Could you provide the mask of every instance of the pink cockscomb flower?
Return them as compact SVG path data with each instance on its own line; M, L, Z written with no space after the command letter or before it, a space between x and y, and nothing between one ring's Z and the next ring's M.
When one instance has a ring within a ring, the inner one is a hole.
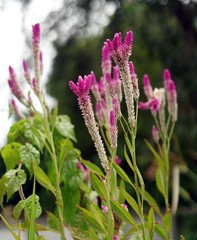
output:
M92 78L91 90L97 102L99 102L101 99L101 95L99 89L99 84L97 82L96 77L93 71L91 72Z
M26 63L25 59L23 59L23 64L24 76L28 84L31 84L31 79L29 70L27 62Z
M129 63L129 67L131 76L131 81L133 86L133 90L134 98L137 102L139 98L139 94L138 81L137 75L136 75L134 66L133 62L130 61Z
M22 103L26 106L27 106L27 101L25 97L22 89L17 79L17 78L16 74L14 70L10 65L9 67L10 79L8 80L8 84L13 95Z
M119 240L119 236L118 235L114 235L113 238L113 240Z
M150 81L149 77L146 73L143 78L143 84L144 92L148 100L152 98L153 96L153 91Z
M121 68L123 67L124 69L125 63L126 65L131 54L132 49L133 35L132 31L130 31L128 32L127 33L123 43L122 40L122 35L120 32L115 34L113 40L107 39L107 41L105 44L107 45L110 52L117 66L118 64L119 68Z
M32 25L32 43L35 44L40 43L40 24L38 23L34 25Z
M102 68L103 74L104 76L106 72L107 72L111 73L111 69L112 65L111 61L110 52L109 48L105 45L104 45L102 49Z
M177 115L178 110L177 99L176 87L173 80L170 80L167 88L167 95L168 107L168 111L171 117L172 117L172 121L175 122L177 121L177 117L178 113Z
M35 72L36 88L37 88L35 92L39 95L41 94L41 81L42 65L41 66L42 55L42 53L40 57L40 24L38 23L32 26L32 48L33 52L34 66Z
M171 75L169 70L167 69L165 69L163 74L164 86L165 90L169 89L168 88L169 83L171 80Z
M118 131L117 127L115 114L114 110L111 110L110 113L110 121L109 130L111 147L112 148L116 149L117 147L117 139Z
M129 126L130 126L132 130L136 125L135 115L134 104L134 99L133 86L131 80L130 72L128 62L132 50L133 34L130 30L126 35L126 36L123 42L122 39L122 34L117 32L114 36L113 40L111 40L107 39L106 43L105 43L108 47L110 51L111 55L115 62L118 67L122 82L126 103L128 116L128 120Z
M92 76L93 75L88 75L83 78L80 76L78 77L78 81L76 84L72 81L69 81L69 85L72 91L77 95L78 99L79 106L83 116L85 123L86 127L87 127L90 134L94 143L95 147L97 151L103 167L106 173L109 169L108 165L108 161L105 149L99 132L98 125L95 119L93 110L92 105L89 94L91 86Z

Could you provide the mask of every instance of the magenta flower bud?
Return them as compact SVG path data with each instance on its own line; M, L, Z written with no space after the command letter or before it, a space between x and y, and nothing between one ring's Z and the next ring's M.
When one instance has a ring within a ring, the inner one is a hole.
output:
M114 86L114 90L117 97L120 103L122 100L122 92L121 81L119 75L119 71L117 66L113 67L113 74Z
M120 165L122 161L118 156L116 156L115 161L116 164Z
M106 88L105 90L104 78L102 77L101 76L100 81L98 84L99 90L101 97L104 97L105 96L105 92Z
M178 109L177 100L177 96L176 87L173 80L170 80L168 84L167 93L168 109L168 111L172 118L172 121L175 122L177 121L177 115Z
M128 211L128 208L126 204L122 204L120 205Z
M152 128L152 135L155 142L158 143L159 139L159 134L157 129L155 125L153 125Z
M119 236L118 235L114 235L113 238L113 240L119 240Z
M114 66L113 69L113 76L114 80L119 80L120 79L119 76L119 71L117 66Z
M118 48L122 45L122 35L120 31L119 33L115 33L113 41L113 46L114 50L116 50L117 52Z
M169 70L167 69L165 69L164 72L163 77L164 83L164 87L166 91L167 91L169 83L170 83L171 79L171 75Z
M144 110L149 110L150 108L150 102L149 101L147 102L139 102L138 107L139 109Z
M104 205L101 206L101 211L105 214L109 213L108 212L108 207Z
M153 98L150 103L150 109L153 113L157 112L160 108L160 103L158 99L154 98Z
M148 99L148 100L152 98L153 96L153 92L149 77L146 73L143 78L143 84L144 92Z
M38 23L34 25L32 25L32 42L35 43L40 43L40 24Z
M10 66L9 67L9 71L11 79L15 78L16 76L14 69Z
M25 118L25 117L18 108L18 107L14 98L11 99L11 104L16 115L20 118Z

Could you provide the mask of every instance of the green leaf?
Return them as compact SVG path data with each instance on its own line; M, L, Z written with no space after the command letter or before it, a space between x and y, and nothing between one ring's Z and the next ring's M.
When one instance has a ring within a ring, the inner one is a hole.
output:
M154 156L156 160L159 165L162 165L162 160L160 156L155 150L149 142L145 139L146 140L144 140L146 144Z
M156 182L158 190L161 192L164 197L165 197L165 186L163 173L161 167L158 167L157 171L156 172Z
M122 193L122 192L120 191L125 190L125 183L123 179L120 180L119 193L119 201L122 205L125 201L125 198Z
M164 216L162 221L163 225L167 232L170 232L172 225L172 216L170 211L167 211Z
M165 232L159 223L156 223L155 226L155 231L158 236L162 239L164 240L168 240L168 238Z
M32 205L33 197L31 194L29 197L24 200L20 200L14 208L13 212L13 216L18 220L22 213L22 211L25 211L27 215L29 218L29 220L32 212ZM39 196L35 195L34 203L35 205L35 219L36 219L41 215L42 211L41 206L39 200Z
M27 119L22 119L18 121L12 125L8 133L7 139L8 137L8 143L10 143L18 139L21 139L21 132L23 131L24 127L24 123L27 122Z
M14 193L19 190L22 185L26 182L26 175L24 171L25 170L19 169L12 169L8 171L7 171L4 176L5 185L7 193L7 202L13 194Z
M64 160L65 162L66 157L70 150L71 151L73 148L73 144L69 138L67 138L60 142L60 145L61 149L60 147L59 162L59 167L61 170Z
M90 175L91 183L93 187L98 194L102 199L107 200L108 198L108 192L105 185L103 181L97 177L94 173L90 173Z
M34 239L35 235L35 209L36 211L38 206L35 206L36 199L35 194L35 185L36 181L35 180L35 176L33 180L33 185L32 200L31 207L30 220L29 227L28 236L28 240ZM39 198L38 201L39 203ZM41 206L40 209L41 211ZM26 208L27 210L27 207Z
M78 211L77 205L81 204L80 203L81 196L80 191L78 188L73 188L75 189L70 188L66 188L64 185L61 189L62 193L63 201L64 205L63 206L63 213L64 221L67 225L71 225L72 227L75 223L76 221L77 209Z
M30 174L30 176L31 178L33 173L32 166L32 162L33 162L38 165L39 165L40 161L40 154L38 150L34 147L33 146L32 144L28 143L24 144L26 145L21 146L20 151L20 157L23 163L28 170Z
M128 176L124 171L118 164L114 163L113 162L113 166L117 173L121 178L127 182L135 189L135 187L131 181Z
M56 190L55 189L52 184L49 178L43 170L33 162L32 162L34 174L36 179L40 185L49 190L55 195Z
M144 198L147 203L148 201L148 203L152 208L153 206L154 211L161 217L162 217L162 215L159 207L157 203L153 197L146 191L144 193Z
M103 214L99 208L98 209L98 205L97 208L95 204L95 207L92 203L90 206L90 210L96 220L100 225L101 227L102 225L103 230L104 228L106 233L107 231L105 224L104 226L105 220Z
M148 214L148 228L150 239L151 240L153 239L154 235L155 226L155 222L154 211L152 207L151 207Z
M66 188L73 189L78 189L84 179L84 174L77 166L78 161L79 157L79 152L75 149L74 148L67 153L67 154L61 170L61 180L64 184Z
M138 228L138 227L134 219L128 211L122 206L121 205L121 204L114 200L109 201L111 202L111 205L116 215L122 220L127 223L133 225L137 230Z
M120 190L122 194L126 200L133 209L135 211L140 218L140 214L139 210L138 205L135 199L130 195L123 189Z
M3 176L0 180L0 205L4 204L3 203L4 196L6 193L5 179Z
M93 228L95 228L96 231L101 231L103 233L107 234L105 228L101 227L103 226L99 224L101 223L97 222L97 221L92 213L88 210L84 208L80 207L79 208L84 214L84 216L88 221Z
M134 168L132 163L127 153L126 146L124 146L124 155L127 162L131 169L134 171Z
M86 167L87 168L92 172L100 176L104 177L104 173L103 172L99 167L92 163L88 161L84 160L80 160Z
M48 224L50 227L50 228L55 230L60 231L60 222L58 218L52 213L51 212L47 212L47 220Z
M14 142L6 145L5 145L1 151L1 152L4 162L6 166L6 170L14 169L19 163L20 159L20 148L22 145L20 143Z
M92 228L91 225L88 230L89 230L89 239L99 240L99 238L95 232Z
M76 139L74 131L74 126L71 122L69 117L66 115L59 115L58 117L57 115L55 126L56 129L62 136L67 137L76 142Z

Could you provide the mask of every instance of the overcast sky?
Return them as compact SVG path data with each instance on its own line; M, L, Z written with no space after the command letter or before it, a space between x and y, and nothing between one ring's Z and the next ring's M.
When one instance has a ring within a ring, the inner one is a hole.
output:
M0 46L0 94L1 98L0 105L0 150L5 142L6 136L14 118L8 119L9 110L8 105L11 95L7 82L9 77L8 68L11 64L18 76L22 76L23 72L22 64L22 60L29 57L29 52L27 52L27 47L25 43L25 39L27 35L31 40L31 35L32 25L36 23L41 23L41 48L43 52L44 71L43 78L43 82L45 83L51 67L53 57L56 55L51 43L54 39L54 34L48 33L42 38L42 32L47 32L42 24L46 18L47 15L53 10L58 10L63 5L63 0L31 0L31 2L25 10L25 19L23 12L24 10L21 5L20 1L12 0L7 0L2 8L0 8L0 27L1 31ZM96 14L91 15L94 24L94 17L102 26L106 25L108 20L106 16L112 15L115 10L115 4L108 2L104 9L100 9L101 12ZM24 86L26 85L24 79L20 77L18 80ZM93 25L91 33L97 34L95 25ZM99 1L95 0L94 9L98 8ZM49 96L47 100L53 102ZM70 25L72 28L72 23Z

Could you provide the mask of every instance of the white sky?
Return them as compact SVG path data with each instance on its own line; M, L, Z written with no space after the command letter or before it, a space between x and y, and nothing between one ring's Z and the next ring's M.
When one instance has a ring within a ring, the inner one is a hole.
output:
M44 72L43 77L43 81L45 84L51 66L52 60L55 55L55 52L51 45L52 41L55 36L50 33L46 36L42 38L42 32L46 32L42 23L50 11L59 9L62 5L63 0L32 0L26 9L25 19L23 19L22 8L19 1L9 0L5 0L5 7L1 10L0 8L0 27L1 31L0 44L0 95L1 99L0 104L0 149L4 144L8 131L14 119L8 119L9 110L8 105L11 96L7 81L9 76L8 68L11 64L18 76L22 76L23 72L22 65L22 60L28 58L30 55L25 55L27 48L25 44L25 37L28 36L30 40L31 38L32 25L36 23L41 23L41 48L43 52ZM110 3L105 7L105 11L108 16L112 15L115 10L115 5ZM108 20L105 15L101 16L92 15L92 17L96 17L103 26L107 24ZM92 33L97 29L93 24L92 29ZM20 83L25 83L24 79L18 79ZM49 96L47 100L53 102L53 101ZM94 7L98 7L96 3L98 2L96 0ZM22 31L22 27L24 27L25 35Z
M22 8L19 2L10 0L6 2L5 7L2 11L0 8L0 27L1 31L0 44L0 95L1 99L0 104L0 148L1 148L6 137L6 135L13 120L11 119L8 120L8 104L10 97L10 91L7 82L9 76L8 71L8 67L11 65L20 76L22 73L22 60L27 57L24 52L25 50L25 37L23 32L22 34L22 21L24 20L22 17ZM27 9L26 17L23 26L25 26L25 30L30 37L31 34L32 25L36 23L42 23L49 12L53 9L59 8L63 0L53 1L55 0L33 0ZM41 46L43 52L44 70L44 74L43 79L46 80L46 77L49 72L51 61L54 54L53 50L50 45L50 41L42 39ZM42 24L41 29L42 31Z

